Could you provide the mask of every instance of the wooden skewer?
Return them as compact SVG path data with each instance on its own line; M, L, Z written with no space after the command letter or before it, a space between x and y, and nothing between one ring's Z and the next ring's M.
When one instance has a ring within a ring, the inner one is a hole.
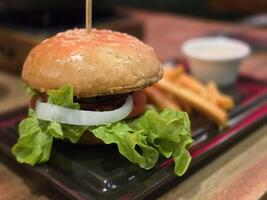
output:
M89 34L91 33L92 23L92 0L86 0L86 29Z

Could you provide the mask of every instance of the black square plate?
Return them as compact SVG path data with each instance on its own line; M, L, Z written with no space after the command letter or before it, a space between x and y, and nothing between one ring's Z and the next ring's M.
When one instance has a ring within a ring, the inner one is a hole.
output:
M179 181L183 179L175 176L173 169L173 161L161 158L157 165L154 169L147 171L140 168L136 165L129 162L117 152L116 146L110 145L90 146L76 145L59 142L53 143L53 149L50 161L46 164L40 165L36 167L24 166L36 172L47 179L67 197L74 199L141 199L153 194L159 188L165 186L174 181ZM247 135L250 130L258 126L262 123L266 122L267 110L267 86L261 83L243 77L238 80L236 85L230 88L226 88L225 92L231 94L235 99L237 107L231 111L228 129L221 130L211 123L200 116L196 116L192 117L193 137L195 142L190 151L193 158L189 172L196 169L197 166L208 158L212 158L220 150L224 150L228 144L238 140L242 136ZM17 131L17 123L26 116L26 112L27 108L20 109L0 116L0 150L11 156L10 148L14 145L18 136Z

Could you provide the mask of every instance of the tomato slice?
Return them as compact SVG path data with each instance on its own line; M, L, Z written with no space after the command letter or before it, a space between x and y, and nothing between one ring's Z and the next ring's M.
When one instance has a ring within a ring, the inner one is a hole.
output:
M37 98L36 97L32 97L30 101L30 108L35 109L36 105Z
M37 99L39 99L44 102L48 101L47 100L47 95L43 94L39 95L37 98L37 96L33 96L30 101L30 106L29 104L30 108L35 109L36 105Z
M137 117L138 116L144 113L145 111L146 106L147 102L147 100L146 95L141 91L137 91L139 92L134 92L132 96L133 96L133 105L134 103L133 109L129 116L127 118Z

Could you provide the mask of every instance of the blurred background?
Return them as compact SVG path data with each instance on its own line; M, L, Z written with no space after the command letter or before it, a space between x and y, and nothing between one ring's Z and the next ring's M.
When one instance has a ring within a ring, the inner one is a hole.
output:
M153 47L163 62L182 59L181 46L183 42L194 37L213 35L220 35L240 38L254 45L258 48L267 46L266 30L267 24L267 1L261 0L177 0L93 0L93 27L110 29L128 33L141 39ZM0 0L0 72L1 77L0 81L2 85L8 85L9 89L4 86L0 86L0 93L2 98L0 109L5 110L10 106L9 100L10 98L5 95L10 93L12 86L14 95L18 93L21 97L24 96L20 86L20 76L23 63L30 50L42 40L64 30L77 27L84 27L85 17L85 0L47 0L43 1L29 0ZM258 54L247 61L247 67L240 70L246 73L258 72L257 76L263 79L266 75L256 68L266 62L266 55ZM15 98L19 103L17 106L27 102L28 98ZM17 107L13 102L11 107Z
M44 1L28 0L0 0L0 68L15 73L20 73L21 67L25 57L31 48L43 39L59 31L75 27L83 27L85 15L84 8L85 0L48 0ZM144 38L147 34L144 28L144 20L130 14L129 10L140 10L168 13L173 15L224 21L247 24L264 27L267 25L267 16L264 14L267 13L267 1L263 0L201 0L148 0L144 1L136 0L114 0L110 1L104 0L98 0L93 2L93 16L94 26L109 28L130 33L140 38Z

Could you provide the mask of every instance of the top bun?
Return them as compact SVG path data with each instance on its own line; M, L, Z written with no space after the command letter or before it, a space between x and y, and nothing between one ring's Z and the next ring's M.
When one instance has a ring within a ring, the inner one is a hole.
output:
M74 89L74 95L78 97L87 97L130 92L144 88L158 81L162 76L162 65L152 48L132 36L122 33L103 30L92 29L91 34L88 34L85 29L75 29L60 33L44 41L33 49L29 54L24 64L22 74L22 79L33 88L41 92L45 92L51 89L58 89L67 84L71 84Z

